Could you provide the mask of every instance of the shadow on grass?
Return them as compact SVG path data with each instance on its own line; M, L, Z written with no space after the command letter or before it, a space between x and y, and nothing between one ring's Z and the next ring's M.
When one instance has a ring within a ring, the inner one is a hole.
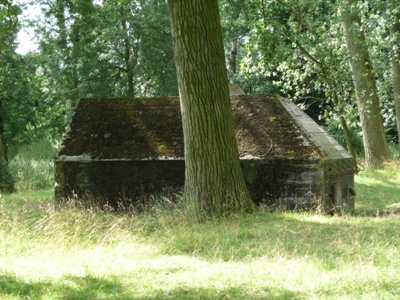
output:
M6 295L16 297L13 299L46 299L47 296L50 299L104 299L104 295L111 295L106 299L131 299L123 287L116 282L103 279L92 276L78 277L72 276L68 276L56 281L45 280L41 281L28 282L22 279L9 275L2 275L0 278L0 295Z
M158 291L153 297L135 298L136 299L141 299L145 300L150 299L207 299L211 300L218 299L252 299L256 300L261 299L275 299L280 300L289 299L293 299L296 297L301 297L301 293L285 290L271 289L264 287L257 291L247 292L243 288L237 287L230 287L232 288L219 290L213 289L209 289L199 288L195 289L191 288L183 288L175 289L171 291L167 292L162 290Z
M246 291L246 288L234 287L227 289L181 287L176 289L169 289L163 290L156 287L152 290L145 291L140 287L137 292L135 287L120 283L117 278L110 280L100 278L92 276L79 277L73 276L67 276L55 281L48 280L33 282L28 282L11 275L2 275L0 278L0 296L7 296L13 299L72 299L76 300L114 299L124 300L133 299L143 300L152 299L252 299L290 299L300 294L285 290L271 289L267 287L263 287L259 290Z

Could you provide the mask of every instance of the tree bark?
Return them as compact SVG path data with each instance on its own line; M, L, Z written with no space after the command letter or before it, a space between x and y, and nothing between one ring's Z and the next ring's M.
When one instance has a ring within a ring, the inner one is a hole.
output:
M229 70L232 74L236 74L237 72L237 61L238 47L239 35L236 31L233 35L231 42L231 47L229 55ZM240 17L241 12L244 4L244 0L240 0L236 2L231 3L233 4L235 8L233 11L231 16L232 20L238 20Z
M127 76L128 90L128 96L132 98L134 98L135 93L134 89L133 68L135 67L136 63L131 63L131 51L134 51L127 35L124 39L124 48L125 46L124 52L124 56L125 68ZM122 27L125 32L128 32L128 29L126 20L122 20Z
M381 167L384 161L389 158L389 152L386 138L384 130L374 72L368 51L365 36L361 26L361 21L355 4L358 0L346 0L345 6L342 11L343 17L343 26L346 37L346 43L350 59L350 66L354 85L356 93L356 97L363 135L363 140L365 155L366 168L374 168Z
M400 41L400 14L395 14L395 20L391 27L390 31L391 35L392 51L392 69L393 91L395 107L396 119L398 133L398 137L399 149L400 147L400 49L399 45Z
M352 155L354 159L355 165L356 167L356 162L357 156L353 146L353 143L351 139L350 131L347 125L347 123L345 119L342 115L339 115L339 118L340 122L345 138L348 152Z
M229 91L217 0L169 0L169 9L180 93L185 152L185 183L183 201L196 216L199 221L210 216L217 217L253 208L254 204L250 199L242 174L235 135L229 95Z
M237 73L237 64L236 64L238 48L238 37L234 37L231 42L231 46L229 60L229 68L233 75Z

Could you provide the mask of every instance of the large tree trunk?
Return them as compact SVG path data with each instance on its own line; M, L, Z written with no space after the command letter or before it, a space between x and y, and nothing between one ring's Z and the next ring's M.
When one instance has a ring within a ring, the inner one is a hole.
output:
M390 157L381 114L377 89L372 65L368 51L364 33L361 29L361 21L355 5L358 0L346 0L345 8L342 10L343 16L343 25L346 36L346 42L350 58L350 64L356 95L358 109L362 128L366 167L369 168L381 167L384 161Z
M400 14L396 14L396 18L394 23L393 23L390 31L391 35L392 47L392 64L393 90L395 106L396 117L398 134L398 142L400 148L400 49L399 45L400 41Z
M208 216L220 216L252 208L254 204L249 197L240 166L238 151L235 135L229 95L229 91L217 0L169 0L169 10L171 22L181 102L185 152L185 183L183 200L195 213L197 218L201 220Z

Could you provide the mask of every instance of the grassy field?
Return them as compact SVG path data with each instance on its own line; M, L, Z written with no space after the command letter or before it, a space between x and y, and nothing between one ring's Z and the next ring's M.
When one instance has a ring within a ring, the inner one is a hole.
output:
M67 208L56 210L53 204L53 190L49 188L34 192L21 192L11 195L2 195L0 199L0 299L400 299L400 215L394 214L382 217L374 217L374 212L384 209L394 210L400 206L400 163L391 162L381 171L363 172L356 176L357 204L355 213L343 216L326 216L309 213L274 213L258 212L221 221L196 224L184 217L179 211L168 209L156 204L143 214L128 213L118 214L91 209Z

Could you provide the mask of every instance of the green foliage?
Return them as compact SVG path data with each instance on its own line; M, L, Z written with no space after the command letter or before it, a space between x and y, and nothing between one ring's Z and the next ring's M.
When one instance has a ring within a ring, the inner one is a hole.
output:
M279 92L306 106L317 105L321 106L319 118L325 123L334 123L342 115L352 131L360 131L360 127L357 110L354 103L354 89L348 63L348 56L343 32L341 28L340 2L314 1L276 1L270 0L244 4L240 22L229 19L229 14L221 13L228 37L237 28L246 28L245 34L241 36L240 61L241 69L233 79L242 85L247 92ZM396 142L397 138L396 134L394 106L390 65L391 47L389 40L389 27L398 12L398 5L393 1L386 2L370 0L356 3L362 13L362 26L366 32L377 80L386 132L391 141ZM231 12L229 4L224 4ZM243 3L238 0L233 3Z
M351 85L345 49L343 45L343 39L340 29L340 22L337 17L335 6L325 1L305 1L289 2L267 1L260 4L258 20L252 32L248 46L248 54L243 66L248 74L256 71L261 72L285 94L299 101L301 99L308 102L319 101L321 106L329 106L337 114L340 110L339 106L342 101L349 101Z
M76 104L80 98L91 97L110 97L174 95L178 94L166 1L157 0L147 1L119 1L115 3L105 2L101 4L90 1L45 1L37 0L35 5L40 5L46 18L31 20L21 17L22 23L17 18L20 9L9 1L0 4L1 41L0 82L0 129L6 148L15 148L42 139L59 139L65 132ZM36 37L40 42L39 51L21 56L15 53L15 38L18 27L35 27Z
M365 31L368 37L368 49L373 63L374 69L377 75L376 78L381 102L383 119L388 141L394 143L399 143L398 138L396 124L396 115L394 105L393 82L394 78L392 72L389 67L394 53L398 52L398 46L392 47L399 44L399 36L390 37L390 28L395 21L396 17L399 18L400 10L396 1L381 1L369 0L369 7L364 7L362 18ZM390 39L394 39L394 43L392 44Z
M41 53L44 58L43 64L45 81L48 88L48 101L57 102L70 102L73 108L80 97L109 97L169 95L177 93L177 85L174 68L173 57L173 51L170 35L167 6L165 1L154 0L150 1L135 1L125 0L116 2L105 2L100 5L89 2L71 2L55 1L51 4L43 3L46 11L46 20L38 26L42 42L40 46ZM62 61L62 67L58 66Z
M335 140L339 142L340 145L347 149L347 145L345 137L343 131L340 126L340 124L337 120L336 122L332 122L327 124L324 128ZM350 128L349 130L352 143L354 150L359 157L364 157L364 150L362 138L359 133L359 132L354 130Z
M38 55L32 54L21 56L12 51L6 51L3 56L4 74L4 78L0 92L2 95L2 99L0 107L0 113L2 117L3 124L3 139L8 148L16 148L23 144L28 144L38 139L51 138L59 137L64 132L69 120L64 115L65 111L56 106L52 106L42 101L43 92L41 90L37 59Z
M23 191L35 190L49 188L54 186L54 165L53 160L55 156L55 147L50 142L43 140L42 141L38 141L31 144L20 147L16 153L10 153L10 157L9 168L13 178L14 178L16 190L20 192Z
M14 5L12 0L3 0L0 4L0 58L2 51L10 46L10 40L12 44L12 42L15 37L17 27L18 17L19 12L20 14L20 9L18 5Z
M56 1L34 0L45 12L45 18L21 22L21 8L8 0L0 4L0 124L4 142L9 147L18 147L38 139L59 139L66 130L78 99L86 97L109 97L177 95L178 91L166 1L159 0L91 1ZM233 40L237 40L236 72L229 71L230 82L238 83L246 93L280 93L306 106L320 107L317 113L322 122L336 124L338 116L343 116L352 131L360 131L357 111L354 103L354 92L343 33L341 29L340 1L262 1L219 1L228 65ZM397 0L385 1L357 1L357 7L361 11L362 25L367 37L368 47L376 75L385 127L390 142L397 143L390 59L397 49L392 49L390 36L389 29L399 12ZM15 53L15 38L18 28L33 27L36 31L36 39L40 41L39 51L22 56Z
M105 2L101 4L90 1L43 1L39 0L35 2L42 7L46 18L26 21L19 26L35 26L36 36L40 41L39 51L22 56L15 53L14 36L16 28L12 33L2 54L0 69L0 127L4 136L3 141L9 147L17 147L41 139L59 139L66 129L71 119L75 106L80 98L93 97L141 97L178 94L166 1L157 0L147 1L118 1L117 3ZM1 18L4 11L1 3L0 10L0 21L9 21ZM6 28L1 27L2 34Z

